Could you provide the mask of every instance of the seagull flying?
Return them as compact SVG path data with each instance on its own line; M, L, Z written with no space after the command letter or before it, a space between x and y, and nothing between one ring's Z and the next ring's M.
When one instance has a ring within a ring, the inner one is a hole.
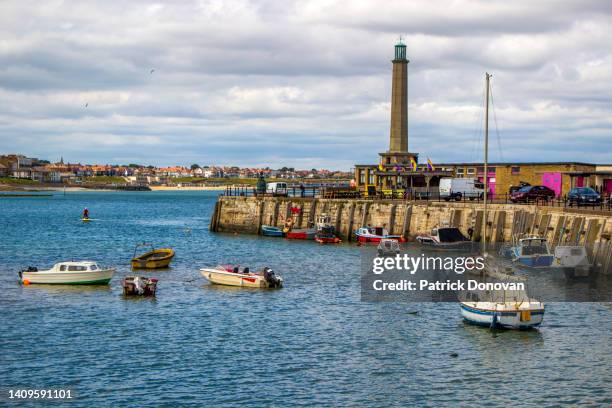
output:
M151 69L150 72L151 75L155 70L156 69Z
M88 106L88 101L85 105L85 108L89 107Z

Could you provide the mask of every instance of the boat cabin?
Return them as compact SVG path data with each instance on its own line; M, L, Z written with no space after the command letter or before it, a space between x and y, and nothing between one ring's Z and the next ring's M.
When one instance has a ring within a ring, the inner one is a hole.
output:
M387 229L386 229L382 227L363 227L358 229L358 234L364 235L368 235L385 236L389 235Z
M63 272L77 272L96 271L100 270L100 269L96 262L88 261L83 261L79 262L64 262L58 263L54 265L53 270Z
M434 228L431 232L431 236L436 237L440 243L447 243L458 242L469 241L469 239L463 235L459 229L454 227L442 227L440 228Z
M527 238L519 239L518 251L520 256L544 255L551 255L551 253L546 238L534 237Z

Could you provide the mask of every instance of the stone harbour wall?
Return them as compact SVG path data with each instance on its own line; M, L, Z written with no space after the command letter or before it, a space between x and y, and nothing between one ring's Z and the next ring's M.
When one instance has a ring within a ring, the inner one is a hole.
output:
M327 214L335 226L339 236L346 241L354 240L353 232L361 226L381 226L387 228L391 234L401 234L408 238L425 233L438 226L448 225L458 227L465 235L471 226L474 230L473 239L480 242L486 226L488 242L510 242L512 237L527 235L546 236L553 246L564 244L589 244L591 254L612 269L612 245L610 241L612 234L612 216L610 212L510 204L489 204L487 226L483 221L483 204L466 202L432 202L389 200L365 200L277 197L238 197L220 196L216 204L210 226L211 231L259 234L262 225L282 227L286 219L291 216L291 208L299 207L300 213L295 218L294 228L306 228L321 214Z

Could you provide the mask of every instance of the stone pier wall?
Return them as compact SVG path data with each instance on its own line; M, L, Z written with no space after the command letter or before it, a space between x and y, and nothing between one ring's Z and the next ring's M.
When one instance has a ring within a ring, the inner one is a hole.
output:
M391 233L412 237L429 231L434 227L448 224L460 228L465 234L470 226L474 228L474 240L480 240L485 227L483 221L483 205L469 202L421 202L326 199L265 197L266 198L219 196L211 222L211 231L259 234L262 225L281 226L290 215L290 208L295 207L302 209L296 218L295 228L306 227L321 214L329 215L339 234L346 241L353 239L351 232L364 225L386 227ZM534 234L547 237L553 245L578 243L591 244L595 257L605 263L612 263L612 245L610 241L612 234L612 215L608 213L550 207L504 204L491 204L486 227L489 242L510 242L513 236L525 234Z

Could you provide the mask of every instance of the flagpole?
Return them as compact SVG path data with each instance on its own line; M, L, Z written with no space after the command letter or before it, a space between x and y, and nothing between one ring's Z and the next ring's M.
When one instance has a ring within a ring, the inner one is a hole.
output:
M483 222L484 226L483 237L483 253L486 259L487 227L488 220L487 213L488 187L488 131L489 123L488 125L489 117L489 98L490 86L489 84L491 75L486 72L486 93L485 116L485 131L484 154L484 207Z

